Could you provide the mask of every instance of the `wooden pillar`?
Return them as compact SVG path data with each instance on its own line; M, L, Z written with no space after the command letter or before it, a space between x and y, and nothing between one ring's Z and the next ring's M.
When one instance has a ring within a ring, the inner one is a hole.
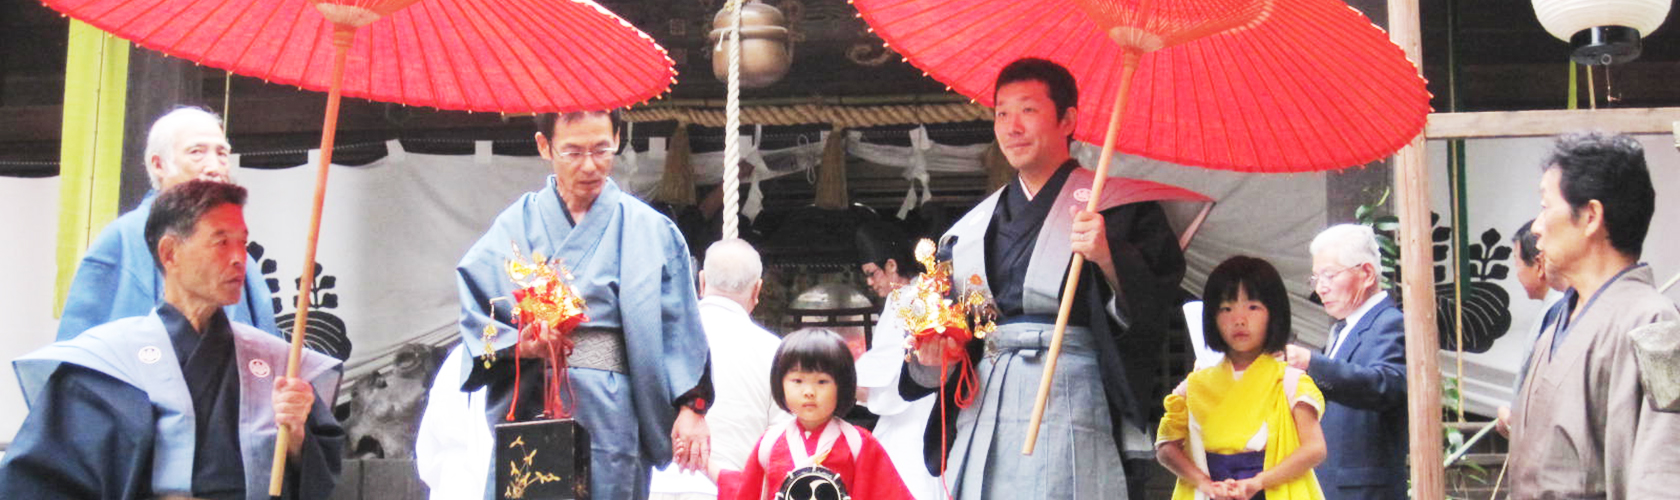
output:
M1420 500L1441 500L1444 496L1440 374L1437 355L1439 349L1435 314L1430 239L1429 173L1427 168L1424 137L1420 135L1395 155L1394 168L1397 210L1400 221L1401 287L1403 296L1407 370L1408 408L1412 498ZM1393 41L1404 50L1410 60L1421 69L1421 35L1417 0L1388 0L1389 32Z

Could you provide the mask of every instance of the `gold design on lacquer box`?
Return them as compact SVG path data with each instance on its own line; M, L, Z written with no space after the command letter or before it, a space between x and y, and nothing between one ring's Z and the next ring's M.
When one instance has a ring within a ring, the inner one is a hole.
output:
M535 460L538 450L530 450L523 453L521 460L510 462L510 471L507 489L504 493L505 498L512 499L519 499L524 498L527 488L533 485L547 483L562 480L557 474L533 470ZM508 445L510 449L517 448L525 451L525 444L521 436Z

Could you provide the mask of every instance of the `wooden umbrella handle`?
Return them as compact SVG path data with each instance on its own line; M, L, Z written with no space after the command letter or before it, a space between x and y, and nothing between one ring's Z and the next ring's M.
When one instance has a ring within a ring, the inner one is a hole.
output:
M291 377L298 373L305 338L315 263L315 256L324 201L324 195L334 147L341 94L341 85L347 61L347 53L355 33L354 28L336 24L332 39L336 49L331 84L326 107L320 151L320 157L304 259L304 267L298 283L299 293L286 370L283 376ZM269 495L276 498L282 495L288 454L286 444L291 438L288 427L278 426L270 478Z
M1045 409L1047 405L1062 344L1084 262L1084 255L1074 254L1068 273L1068 279L1063 291L1057 317L1035 403L1028 426L1026 439L1022 451L1022 455L1032 455ZM1124 49L1122 55L1122 71L1120 85L1117 91L1089 199L1085 210L1092 213L1097 209L1103 187L1107 178L1121 119L1132 78L1141 56L1135 49Z

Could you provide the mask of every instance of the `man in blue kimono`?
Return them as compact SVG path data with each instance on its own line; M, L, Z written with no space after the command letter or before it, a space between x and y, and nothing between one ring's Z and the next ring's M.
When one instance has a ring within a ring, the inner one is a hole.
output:
M651 467L674 462L686 470L705 470L710 445L703 415L713 396L708 376L708 344L701 327L690 256L683 237L670 220L622 190L609 178L621 128L616 114L604 111L538 115L536 140L541 157L551 162L554 172L540 191L525 194L497 218L490 229L464 256L457 267L462 306L461 330L469 357L462 379L462 390L488 389L487 411L490 424L537 419L542 410L544 365L564 361L569 388L560 397L589 436L592 499L646 499ZM570 334L575 350L563 360L547 360L556 332L535 326L523 342L511 319L511 303L504 301L492 308L493 299L511 297L516 287L503 268L516 250L527 259L536 254L560 259L572 275L572 284L585 301L587 319Z
M0 498L74 498L141 499L176 495L212 499L267 499L279 425L288 428L285 498L327 499L337 482L343 451L344 434L330 410L340 373L338 361L305 349L297 374L285 375L289 345L272 335L230 320L223 307L238 302L244 286L246 231L242 214L245 189L223 182L192 180L165 190L155 200L143 234L153 250L148 253L164 272L164 302L147 315L113 321L39 350L13 362L31 411L0 466Z
M119 217L106 227L88 248L76 272L65 302L56 340L70 339L93 327L116 319L148 315L163 299L162 275L152 260L143 231L157 192L192 179L229 182L229 147L219 117L200 108L182 107L165 114L154 123L149 133L144 160L153 188L135 209ZM225 307L229 320L278 335L270 292L256 263L247 261L244 293L239 301Z
M1018 174L1016 179L978 204L947 232L940 247L951 251L953 291L962 295L977 290L995 300L999 329L966 345L928 346L916 355L918 363L906 363L898 388L905 401L938 391L942 350L965 348L979 379L973 405L959 411L946 400L949 411L933 412L927 434L949 438L945 473L952 495L963 500L994 498L1141 498L1142 469L1122 464L1127 436L1146 449L1139 393L1147 394L1170 316L1176 311L1185 262L1159 200L1197 196L1181 189L1131 179L1112 179L1100 194L1097 212L1085 211L1095 175L1070 157L1069 142L1077 117L1078 86L1067 69L1049 60L1018 59L1001 70L995 84L994 132L1002 152ZM1074 253L1087 259L1075 295L1044 420L1031 457L1021 454L1064 287ZM945 395L954 394L958 377L946 372Z

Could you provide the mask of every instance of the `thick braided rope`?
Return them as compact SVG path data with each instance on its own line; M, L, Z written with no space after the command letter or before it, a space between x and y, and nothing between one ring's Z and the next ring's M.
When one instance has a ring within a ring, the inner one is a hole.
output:
M729 47L728 54L729 65L727 83L725 142L722 188L723 192L722 221L722 238L726 240L738 237L737 216L739 209L739 186L738 173L740 157L739 139L740 117L740 28L742 17L742 10L741 0L731 0L732 26L728 38Z

